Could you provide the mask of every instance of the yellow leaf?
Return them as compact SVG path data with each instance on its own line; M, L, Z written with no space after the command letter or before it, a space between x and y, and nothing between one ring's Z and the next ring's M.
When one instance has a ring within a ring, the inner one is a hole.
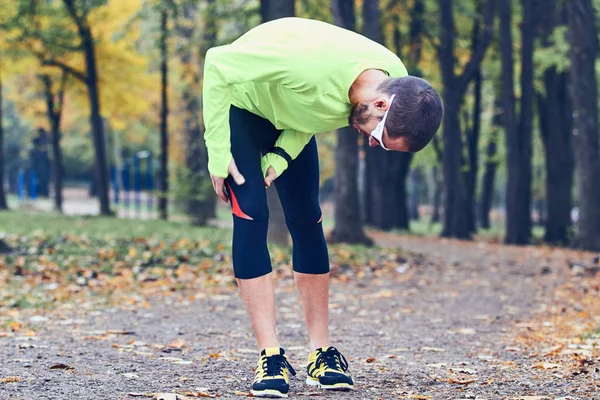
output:
M9 328L13 331L20 331L22 327L22 325L20 322L16 321L12 321L9 325Z
M0 381L4 383L18 382L22 380L22 378L14 376L10 376L5 378L4 378Z

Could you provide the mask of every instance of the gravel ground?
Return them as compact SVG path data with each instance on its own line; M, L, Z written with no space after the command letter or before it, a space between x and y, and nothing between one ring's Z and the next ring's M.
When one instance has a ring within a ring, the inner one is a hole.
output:
M277 277L278 327L281 341L298 373L292 380L290 398L305 398L312 396L336 399L556 399L600 399L600 390L597 358L590 358L585 373L575 373L551 365L541 368L534 367L546 361L542 353L521 341L522 335L535 333L537 325L529 321L539 321L558 288L566 283L570 276L566 260L571 254L565 251L507 247L490 244L378 235L378 244L408 249L423 255L382 274L366 268L356 275L337 271L331 287L331 341L348 359L357 389L351 392L324 393L304 385L306 374L304 364L309 351L299 300L288 270ZM151 307L136 309L105 308L89 309L81 305L35 317L36 336L27 336L20 332L0 338L0 377L20 377L20 381L0 384L0 399L151 399L155 393L179 393L191 398L204 394L226 399L240 398L249 392L258 355L242 303L236 292L208 293L199 291L186 301L175 301L170 297L150 299Z

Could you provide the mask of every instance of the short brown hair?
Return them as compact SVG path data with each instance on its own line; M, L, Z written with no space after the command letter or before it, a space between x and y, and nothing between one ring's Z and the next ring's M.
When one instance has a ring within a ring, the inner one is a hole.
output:
M410 76L388 79L379 85L378 90L388 95L396 95L389 111L386 122L387 133L392 138L403 137L410 152L418 152L429 143L439 128L443 114L443 105L439 95L428 82L421 78Z

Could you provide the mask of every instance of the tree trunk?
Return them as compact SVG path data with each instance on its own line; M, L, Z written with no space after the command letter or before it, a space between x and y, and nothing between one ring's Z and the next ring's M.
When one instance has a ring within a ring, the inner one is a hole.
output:
M444 217L442 236L447 237L470 238L466 223L466 193L463 180L461 175L462 141L458 114L460 109L459 101L462 101L462 96L455 87L454 35L455 31L452 13L453 5L451 0L443 0L440 4L440 26L441 42L439 56L443 83L444 83L442 96L444 104L443 133L443 170L445 194Z
M52 87L52 81L48 75L43 75L42 80L44 84L47 109L47 114L51 129L53 157L53 175L55 211L62 213L62 209L63 197L62 193L63 189L63 176L62 151L60 145L61 136L60 127L63 105L65 88L67 77L67 73L63 70L61 81L61 85L58 92L57 100L55 102L54 93Z
M440 215L442 187L442 183L439 177L439 168L436 164L436 166L432 167L431 174L432 172L432 201L431 201L433 209L430 223L432 224L440 222Z
M472 117L472 124L471 128L467 130L468 170L465 177L466 181L466 198L467 220L467 228L470 233L475 233L477 229L476 226L476 213L475 200L479 161L479 153L478 148L479 144L480 130L482 87L482 75L479 68L474 77L474 84L473 88L474 96L474 101ZM480 20L477 20L474 25L472 39L472 51L475 52L479 44L481 31ZM481 1L477 2L478 14L481 14Z
M390 153L379 147L371 148L365 139L363 146L366 162L365 174L367 175L365 181L367 184L365 188L366 192L367 223L382 230L388 230L392 229L392 222L389 213L392 209L390 206L396 207L398 203L394 200L397 195L397 191L386 191L390 181L392 179L390 167L391 160ZM383 44L384 39L382 29L381 31L379 0L363 1L363 34L367 37L376 42Z
M521 175L519 182L518 221L518 243L526 244L530 242L532 226L531 207L532 161L533 146L532 142L533 130L534 75L533 70L533 60L535 33L537 20L536 13L536 0L522 0L523 10L523 22L521 26L522 33L521 40L521 92L519 134L520 163Z
M571 139L571 105L569 99L567 85L567 73L557 73L556 67L552 67L544 71L544 79L545 95L538 93L537 98L541 135L545 151L546 189L545 216L543 220L545 227L544 241L554 245L567 245L571 239L569 233L571 226L572 192L574 163ZM544 47L551 46L550 37L558 23L557 0L549 0L541 22L541 40Z
M409 213L409 219L415 221L420 219L419 212L419 208L420 186L422 177L420 168L416 168L411 170L409 174L410 184L411 190L410 190Z
M2 113L3 109L2 99L3 95L2 90L2 81L1 70L0 73L0 210L6 210L8 209L4 187L4 134Z
M440 44L438 52L444 89L442 95L445 107L443 123L444 141L443 158L445 195L444 200L444 221L442 233L442 237L470 238L470 232L468 224L467 194L466 187L461 171L463 146L459 118L460 107L468 84L474 78L492 38L491 27L493 23L494 7L495 0L488 0L485 9L483 23L483 32L481 39L461 75L456 76L455 71L454 43L455 33L453 14L453 0L440 0Z
M46 130L40 127L37 131L37 135L34 136L32 142L32 148L29 154L29 160L30 170L35 173L35 188L37 197L49 197L50 163L48 152L48 134Z
M365 222L381 230L400 229L409 229L409 223L407 203L406 179L408 175L410 162L413 154L408 153L388 152L379 147L370 148L367 141L363 141L363 147L365 158L364 180L365 184ZM363 1L363 35L378 43L384 44L384 37L380 22L381 14L379 0ZM420 39L420 31L414 31L422 25L416 23L411 29L411 43L415 44L414 49L418 49L417 43ZM399 32L395 36L397 52L401 48ZM419 60L410 60L415 65ZM396 190L389 190L390 185ZM414 54L419 55L418 51Z
M591 0L571 0L566 2L568 18L569 57L571 62L568 86L574 112L573 133L578 182L579 215L577 236L574 244L579 247L591 250L600 250L600 162L598 136L598 113L597 82L595 70L595 62L597 58L598 48L597 30L595 24L595 11Z
M410 170L410 165L413 155L412 153L397 153L390 156L389 173L391 186L395 188L395 195L386 206L391 210L389 217L392 229L410 230L410 217L408 205L408 194L407 183Z
M168 104L168 53L167 49L168 23L168 11L164 8L161 12L161 33L160 42L161 64L161 109L160 132L161 153L160 156L160 190L161 192L158 203L159 214L161 219L168 220L168 198L169 186L168 155L168 115L169 111Z
M277 19L284 17L290 17L295 16L295 0L260 0L260 12L262 17L262 21L264 22Z
M506 235L504 241L508 244L519 244L523 245L529 243L531 228L530 204L531 168L531 138L532 92L532 54L527 54L526 51L533 52L533 27L527 27L527 23L532 23L532 17L530 7L530 0L524 0L524 13L522 55L522 73L521 124L517 124L515 109L514 78L513 65L512 20L512 13L510 0L500 0L500 45L502 57L502 96L503 118L506 136L507 152L506 218Z
M356 131L350 127L346 127L338 130L338 142L335 154L336 159L335 190L335 227L331 234L330 240L335 243L343 242L348 243L358 243L371 245L372 241L364 234L362 218L360 216L360 208L358 192L358 137Z
M373 242L365 235L361 213L358 186L358 165L359 155L358 134L351 126L337 130L337 144L335 152L335 213L334 217L335 227L331 234L330 240L333 242L360 243L369 245ZM354 0L332 0L331 5L331 12L336 24L350 30L356 30L355 21L356 21Z
M267 200L269 212L268 242L281 246L285 246L289 245L289 233L285 221L284 213L278 196L275 187L266 188L267 194ZM290 17L295 15L295 0L260 0L260 8L262 20L264 22L284 17Z
M111 215L108 192L108 173L106 157L104 130L100 112L100 102L98 88L94 45L91 37L91 33L88 29L89 36L85 39L86 57L85 56L88 78L88 91L90 99L91 115L91 121L94 141L96 168L96 183L97 193L100 205L100 215Z
M200 91L201 72L204 68L203 64L206 52L215 45L216 31L215 0L208 0L203 19L205 23L199 63L194 60L193 51L196 47L192 40L196 28L195 21L196 8L190 4L184 4L183 9L183 23L177 24L177 29L183 40L179 53L183 71L182 78L184 85L182 92L182 96L185 109L183 113L185 148L185 161L186 169L185 173L186 187L185 211L193 225L206 225L209 219L215 217L216 199L214 195L207 168L208 158L205 143L202 137L204 130L200 118L202 106L202 98L197 95Z
M493 133L488 143L486 151L485 171L483 176L481 200L479 207L479 218L480 226L485 229L489 229L491 227L490 220L490 214L495 184L495 178L497 166L497 162L495 160L497 148L496 138L496 134Z
M86 68L85 81L87 87L90 104L90 120L93 138L93 142L95 153L95 164L94 168L95 178L95 185L100 205L100 215L111 215L108 191L108 186L109 182L105 143L104 128L101 116L100 104L97 73L97 67L94 41L92 33L86 18L87 14L78 12L75 4L75 0L62 0L66 8L77 26L84 54Z

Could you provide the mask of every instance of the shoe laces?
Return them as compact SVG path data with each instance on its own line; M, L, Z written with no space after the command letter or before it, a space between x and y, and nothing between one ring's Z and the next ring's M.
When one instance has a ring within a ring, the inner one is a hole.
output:
M287 358L282 355L274 355L270 356L265 356L263 360L262 367L264 371L264 376L275 376L282 375L282 369L287 368L292 375L296 375L295 371L287 359Z
M348 365L347 361L343 355L334 347L329 347L325 352L320 349L317 350L319 354L318 355L315 362L317 369L324 365L328 368L336 370L340 369L345 373L348 369Z

